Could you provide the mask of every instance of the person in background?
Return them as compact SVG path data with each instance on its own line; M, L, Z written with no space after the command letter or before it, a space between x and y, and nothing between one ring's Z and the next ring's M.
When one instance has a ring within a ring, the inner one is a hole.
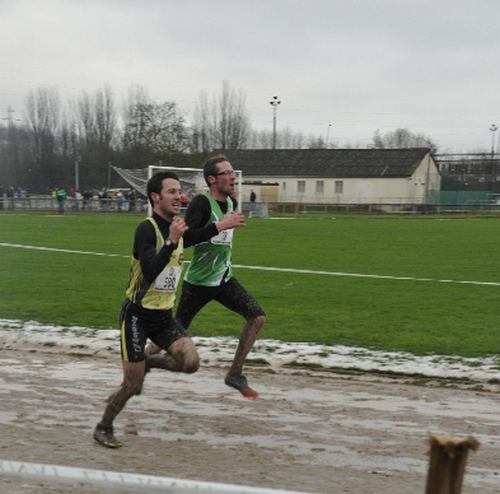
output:
M74 187L70 188L71 206L72 211L78 212L79 206L77 198L77 190L76 192Z
M252 188L250 195L250 200L251 204L250 207L250 211L249 216L252 217L255 212L254 207L256 199L256 194Z
M135 189L132 189L130 192L128 197L130 206L129 207L129 211L135 211L136 202L137 198L137 194Z
M115 198L116 200L116 201L118 212L120 212L122 211L123 203L125 199L125 197L122 191L118 191Z
M57 192L56 193L56 198L58 205L58 211L59 215L64 215L64 209L67 198L67 194L64 188L58 188Z
M90 191L86 190L84 190L82 197L82 211L87 211L85 210L91 211L91 205L92 195Z
M10 210L14 210L15 206L15 194L14 187L12 186L10 186L7 192L8 205L8 209Z
M199 369L199 357L194 344L187 332L173 317L172 310L175 302L177 285L181 277L183 258L183 236L188 228L183 220L179 217L181 188L177 175L168 171L153 175L147 185L147 194L154 214L140 223L136 229L128 284L126 290L127 297L122 306L120 317L120 338L123 373L123 380L118 390L109 396L103 416L94 431L94 439L100 444L109 448L119 448L123 444L114 437L113 421L132 396L140 394L146 372L153 368L160 368L176 372L193 373ZM146 356L144 350L148 338L167 353Z

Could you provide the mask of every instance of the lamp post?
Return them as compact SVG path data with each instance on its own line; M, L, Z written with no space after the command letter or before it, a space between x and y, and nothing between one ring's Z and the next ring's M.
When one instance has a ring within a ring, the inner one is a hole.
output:
M494 158L494 153L495 155L494 148L494 139L495 131L498 129L496 125L494 124L492 124L491 128L490 126L490 131L492 131L492 145L491 156L493 160Z
M276 125L277 107L281 102L278 98L277 96L274 96L270 103L273 107L273 149L276 149Z
M332 125L330 121L329 121L327 129L326 137L326 141L325 144L327 150L329 147L329 135L330 129Z
M75 191L79 191L79 164L81 160L81 156L77 156L75 160Z
M491 189L492 195L494 190L494 185L496 173L494 160L495 154L494 143L494 139L495 133L498 128L495 124L491 124L493 125L489 128L492 133L492 140L491 161Z

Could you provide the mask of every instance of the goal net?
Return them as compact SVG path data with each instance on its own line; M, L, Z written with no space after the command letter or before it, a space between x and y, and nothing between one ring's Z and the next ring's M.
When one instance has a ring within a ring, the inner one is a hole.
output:
M173 171L178 175L183 193L186 194L189 202L195 196L208 190L203 174L203 170L199 168L191 168L155 165L150 165L146 168L138 169L125 169L113 166L112 167L119 175L137 191L147 197L147 191L146 189L148 180L157 172L163 170ZM243 179L241 170L234 170L236 178L236 198L238 202L238 211L241 211L241 207L242 187ZM148 214L153 214L148 200Z

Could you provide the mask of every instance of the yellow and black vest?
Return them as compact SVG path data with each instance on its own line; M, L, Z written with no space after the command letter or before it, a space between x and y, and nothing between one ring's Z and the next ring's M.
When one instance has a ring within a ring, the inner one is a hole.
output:
M144 279L139 260L132 256L129 280L127 285L126 294L129 300L135 304L147 309L156 310L169 310L174 306L176 294L175 293L181 275L183 259L183 240L181 237L176 250L174 250L167 265L154 282L150 283ZM156 233L156 252L158 253L164 245L164 239L157 224L153 218L149 217L147 218L152 224Z

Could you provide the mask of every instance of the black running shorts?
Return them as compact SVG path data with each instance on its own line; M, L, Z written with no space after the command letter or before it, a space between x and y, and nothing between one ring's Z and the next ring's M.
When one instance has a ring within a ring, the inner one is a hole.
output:
M148 338L161 348L167 350L174 342L183 337L188 337L188 333L174 318L171 310L166 311L162 310L149 310L136 305L127 299L123 304L120 314L121 346L121 353L123 361L134 362L140 362L145 360L144 350Z
M239 314L247 320L251 320L266 314L251 294L233 277L227 282L217 287L207 287L196 285L183 281L181 295L175 317L182 327L188 329L192 321L198 312L210 301L215 300L230 310Z

